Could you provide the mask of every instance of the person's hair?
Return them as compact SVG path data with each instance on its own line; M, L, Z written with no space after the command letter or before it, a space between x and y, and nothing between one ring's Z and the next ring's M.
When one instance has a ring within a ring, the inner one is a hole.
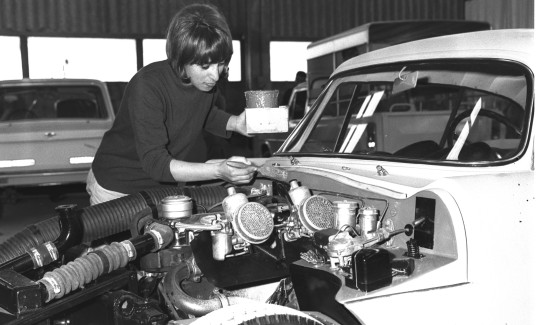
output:
M306 72L302 71L297 71L295 78L295 81L298 82L302 82L306 81L307 76Z
M231 33L225 18L216 7L208 4L193 4L185 7L178 12L172 19L169 25L167 33L166 49L167 57L172 67L185 82L189 82L189 78L185 75L185 65L195 64L202 65L224 62L228 64L233 53ZM224 69L224 73L228 73L228 69Z

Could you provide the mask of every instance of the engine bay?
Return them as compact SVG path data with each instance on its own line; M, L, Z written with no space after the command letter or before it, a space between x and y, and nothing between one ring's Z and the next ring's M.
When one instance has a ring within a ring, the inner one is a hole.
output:
M280 306L300 311L317 324L361 324L349 306L364 299L421 289L428 289L433 285L430 273L445 272L448 285L466 281L466 267L456 262L465 248L458 246L460 216L449 194L440 190L423 190L405 199L382 195L339 182L331 177L295 173L293 179L259 177L252 185L241 187L214 185L144 193L81 209L74 206L57 207L58 216L45 225L36 225L41 235L20 234L2 245L0 260L0 306L4 311L0 319L9 324L60 323L78 323L92 318L94 324L188 324L226 307L254 302Z

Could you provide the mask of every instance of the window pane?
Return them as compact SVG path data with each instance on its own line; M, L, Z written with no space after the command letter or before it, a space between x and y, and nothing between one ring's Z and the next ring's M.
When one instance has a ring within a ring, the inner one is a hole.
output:
M164 60L167 58L166 51L166 39L143 39L143 65L145 66L151 63Z
M108 114L100 88L96 86L77 86L59 85L49 86L24 84L19 86L4 87L0 89L0 121L48 120L52 119L56 120L61 119L106 119Z
M270 44L270 73L271 81L294 81L297 71L307 71L307 47L310 42L282 42L272 41Z
M233 82L237 82L242 80L241 75L241 59L242 55L241 50L241 45L240 41L234 40L233 41L233 55L229 64L229 76L228 80Z
M29 57L29 73L31 78L91 78L106 81L128 81L137 71L135 39L107 39L85 38L64 38L28 37Z
M22 79L22 65L20 49L20 41L19 37L5 36L0 36L0 79L4 80L11 79Z
M146 65L150 63L166 59L166 39L143 39L143 64ZM230 62L229 67L229 81L241 81L241 50L240 41L233 40L233 55Z

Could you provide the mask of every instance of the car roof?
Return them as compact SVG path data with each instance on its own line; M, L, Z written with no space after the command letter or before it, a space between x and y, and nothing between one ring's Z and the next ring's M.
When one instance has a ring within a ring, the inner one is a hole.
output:
M345 62L336 69L333 75L349 70L369 66L397 62L449 58L492 58L518 61L530 66L535 66L534 29L509 29L507 30L490 30L437 37L405 43L362 54Z
M53 78L45 79L38 79L22 78L24 79L4 80L0 80L0 86L6 87L7 86L15 86L50 85L78 85L99 84L103 84L103 82L99 80L95 79L65 79L67 78L62 79L58 78L58 79Z
M422 39L430 37L491 29L489 22L461 20L393 20L391 21L380 21L370 22L331 36L311 43L307 47L307 55L308 59L317 57L349 48L352 46L357 46L361 44L382 43L389 45L399 44L414 39Z

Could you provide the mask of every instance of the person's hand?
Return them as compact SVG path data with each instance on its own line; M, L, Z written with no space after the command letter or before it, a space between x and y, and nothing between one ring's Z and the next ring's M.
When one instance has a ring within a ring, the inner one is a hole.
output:
M252 137L253 135L247 133L246 117L246 113L245 110L239 115L235 116L231 116L229 120L227 125L227 129L236 132L245 136Z
M244 184L248 183L253 179L254 175L258 168L251 163L252 162L243 157L235 156L221 162L218 167L220 178L228 182L235 184Z

